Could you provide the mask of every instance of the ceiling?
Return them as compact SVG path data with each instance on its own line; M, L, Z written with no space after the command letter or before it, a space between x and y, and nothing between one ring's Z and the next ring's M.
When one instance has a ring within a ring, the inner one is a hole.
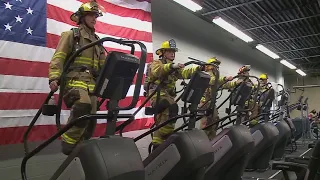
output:
M194 12L210 22L214 17L219 16L236 27L240 30L248 35L255 40L255 44L260 43L278 55L283 59L285 59L299 68L300 68L309 75L314 76L320 76L320 0L201 0L200 4L203 8L201 11Z

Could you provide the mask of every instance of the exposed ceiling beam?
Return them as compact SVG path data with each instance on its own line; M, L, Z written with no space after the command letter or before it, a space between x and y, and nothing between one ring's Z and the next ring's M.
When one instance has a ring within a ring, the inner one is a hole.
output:
M251 1L235 5L234 5L227 7L219 9L218 9L204 13L203 12L202 16L206 16L212 14L225 11L236 8L247 5L254 3L260 2L264 0L254 0L252 1Z
M263 28L276 25L283 24L291 22L293 22L306 19L315 17L319 17L320 15L320 14L316 14L316 15L309 16L301 18L294 19L286 21L285 21L274 23L269 24L260 26L253 27L241 30L244 31L249 31L261 28Z
M313 34L307 35L296 37L283 39L274 41L268 41L259 43L262 44L269 44L276 43L280 42L293 40L303 38L311 37L315 36L319 36L320 34L320 33L315 33L317 34Z
M288 60L295 60L307 58L320 57L320 53L319 55L315 55L311 56L301 57L289 59L285 59Z
M320 48L320 46L315 46L311 47L297 49L293 49L284 51L275 52L280 54L283 53L291 52L305 50L311 49Z

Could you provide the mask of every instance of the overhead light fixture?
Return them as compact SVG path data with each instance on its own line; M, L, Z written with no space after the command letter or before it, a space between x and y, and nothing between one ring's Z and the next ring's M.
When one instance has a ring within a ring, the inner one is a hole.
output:
M306 72L305 74L302 70L298 69L295 71L302 76L306 76Z
M279 56L268 49L262 45L260 44L259 43L256 47L257 49L269 56L273 58L274 59L276 59L281 58Z
M281 60L280 63L291 69L296 69L296 67L287 61L285 60Z
M201 6L191 0L172 0L175 1L177 3L178 3L183 6L194 12L197 11L201 10L202 8Z
M219 17L212 19L212 22L216 24L227 31L236 36L244 41L248 43L248 42L252 42L253 40L253 39L239 30L238 29L227 22L220 17Z

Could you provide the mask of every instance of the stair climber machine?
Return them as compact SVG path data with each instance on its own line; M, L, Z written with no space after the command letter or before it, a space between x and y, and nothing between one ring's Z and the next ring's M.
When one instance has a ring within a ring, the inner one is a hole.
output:
M298 128L301 127L301 120L299 120L299 118L292 119L290 115L290 114L293 110L300 109L301 111L303 96L300 96L297 102L293 104L289 105L287 105L286 112L286 116L285 120L287 121L290 126L291 130L291 137L289 141L288 142L287 146L290 146L289 150L287 147L286 152L291 153L295 152L297 149L297 140L301 138L302 136L302 128ZM297 125L297 129L296 127Z
M246 172L250 172L254 171L263 172L270 168L269 161L271 160L274 149L277 142L279 138L279 131L277 127L273 123L269 122L269 117L270 113L269 111L272 105L272 101L273 101L275 97L275 93L274 89L270 88L260 94L258 104L260 104L260 100L263 100L261 107L261 113L256 117L252 117L251 120L263 116L262 122L250 128L250 131L252 135L254 140L255 146L251 151L249 161L246 167ZM260 92L255 92L258 93Z
M272 164L272 169L275 170L281 170L282 172L282 179L285 180L320 180L320 141L317 141L313 149L312 155L307 159L303 157L292 158L286 158L286 162L280 161L274 161Z
M248 98L251 90L251 86L249 86L244 82L239 85L232 91L227 99L221 104L217 107L219 108L226 102L230 99L229 109L233 105L237 106L235 111L231 112L231 110L228 115L220 119L217 122L209 124L203 130L207 129L214 125L224 121L229 118L233 116L237 116L238 118L223 125L218 128L221 128L236 121L238 122L236 126L225 129L216 137L210 142L211 150L214 154L210 157L212 162L207 166L202 168L202 172L199 172L196 177L192 177L191 179L200 180L212 179L217 180L240 179L244 170L245 165L247 161L248 154L254 145L253 139L249 130L246 126L240 125L241 119L240 117L248 110L243 109L245 102ZM203 111L208 115L213 113L213 107L216 103L216 93L223 85L222 83L217 90L212 93L212 98L206 101L203 106L210 101L210 108ZM186 131L190 130L190 120L178 128L174 129L174 133L177 133L187 127ZM195 122L191 121L193 127ZM203 110L201 106L198 110ZM201 117L196 119L199 120ZM239 76L233 77L235 78Z
M282 90L279 92L278 97L280 96L280 101L278 101L277 107L278 107L272 115L270 119L274 124L277 128L279 132L279 137L274 149L272 157L273 160L280 160L284 157L287 144L290 139L291 135L291 130L290 126L292 126L292 122L288 122L286 118L286 107L288 102L287 100L288 95L281 84L278 84L278 86L282 87Z
M203 174L199 179L206 180L240 180L242 176L249 157L249 154L254 147L254 141L251 134L249 129L245 125L241 124L246 121L245 116L250 109L245 109L245 103L249 98L251 93L252 87L245 82L243 82L232 90L230 94L217 108L218 110L226 102L230 99L229 107L226 110L228 115L220 119L216 122L207 125L207 126L202 129L205 130L216 124L221 122L221 126L218 127L218 129L225 127L210 143L214 154L213 159L215 160L209 166L205 168L205 172ZM235 106L235 110L231 112L231 106ZM226 119L230 119L229 123L223 123ZM227 127L226 126L233 123L236 125ZM236 116L236 119L231 120L233 116ZM254 99L258 98L256 95Z
M165 142L160 145L149 154L149 155L143 162L144 168L145 166L146 179L155 180L180 180L193 180L202 172L203 168L209 165L213 162L213 153L211 149L210 143L208 138L204 131L195 129L195 122L204 116L198 113L197 107L203 95L209 84L210 79L210 75L205 72L200 71L196 71L192 76L183 93L180 99L185 102L185 105L190 102L189 110L190 112L175 116L164 122L152 128L134 139L135 142L149 135L153 132L168 124L176 121L180 118L188 117L188 129L184 131L174 133L168 136ZM201 61L189 61L184 65L186 66L190 64L197 64L201 66L206 65L217 65L212 64L208 64ZM149 95L145 101L149 100L160 88L165 79L164 77L153 93ZM116 129L121 131L132 121L127 120ZM149 110L149 113L153 111L157 108L153 106L153 110ZM219 72L215 72L219 77ZM170 73L173 73L173 69ZM142 103L143 106L146 103Z
M126 179L145 180L145 172L142 160L139 152L133 139L115 135L117 118L128 118L135 119L131 114L119 114L119 110L128 110L134 108L138 101L146 60L146 47L142 42L118 39L106 37L82 47L74 52L65 65L60 81L60 90L58 104L58 108L52 108L58 111L49 114L56 114L58 129L60 125L60 115L62 100L62 95L65 85L65 78L67 70L76 57L84 50L98 44L101 44L106 41L110 41L131 47L131 54L113 51L109 52L104 65L97 80L94 91L94 95L103 99L109 99L107 104L108 114L95 114L85 115L78 118L66 125L50 138L29 153L27 142L27 137L36 121L43 109L41 107L37 114L30 124L27 131L24 136L25 150L26 154L22 161L21 168L22 179L27 180L26 169L26 164L29 159L38 153L47 146L77 123L84 120L107 119L107 125L105 135L97 139L86 140L79 142L71 153L49 180L68 180L72 179L83 180L119 180ZM136 74L138 69L136 84L132 101L129 106L122 108L118 107L119 100L124 99ZM138 44L141 49L141 56L139 60L134 54L134 44ZM44 104L46 104L54 92L50 92Z

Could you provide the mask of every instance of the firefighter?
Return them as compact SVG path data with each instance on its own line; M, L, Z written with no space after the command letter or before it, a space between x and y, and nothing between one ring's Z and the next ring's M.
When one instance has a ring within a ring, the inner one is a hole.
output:
M205 65L205 70L211 77L209 85L200 101L199 108L205 109L209 108L210 102L205 102L209 99L211 99L211 87L209 87L214 85L216 79L215 75L213 71L215 67L214 65ZM205 117L200 120L200 128L203 129L207 125L215 122L219 120L218 112L216 108L215 107L214 112L214 113L209 116ZM219 86L224 83L226 83L221 87L224 89L230 89L234 88L237 84L236 82L225 82L233 79L232 75L227 77L220 77L218 81L218 86ZM205 131L209 139L212 140L216 135L216 133L218 125L214 125ZM215 57L208 59L207 63L211 63L215 64L219 66L222 63Z
M257 94L258 92L261 97L260 98L260 104L256 103L256 107L254 109L251 117L256 117L259 113L261 105L264 100L264 98L267 94L268 93L264 91L267 91L269 89L268 84L268 75L265 73L261 74L260 73L259 79L260 87L261 88L257 89L257 84L253 84L255 85L253 86L256 90ZM258 120L256 119L252 119L254 120L250 121L250 126L254 126L258 124Z
M260 90L258 91L262 92L268 89L268 75L265 73L264 73L259 76L260 86Z
M75 58L74 62L67 71L65 91L63 93L63 99L67 107L71 109L70 116L68 119L68 123L74 119L81 116L92 113L96 113L98 103L97 98L91 94L94 89L96 79L106 57L104 47L101 45L97 45L83 51L79 56ZM49 66L49 85L51 90L55 91L58 89L60 77L65 62L75 49L100 39L95 33L95 29L96 19L102 15L100 7L96 2L88 2L81 5L77 12L73 13L70 18L72 21L76 22L79 27L74 30L70 30L62 33L57 47ZM96 124L96 120L91 120L89 121L84 121L77 124L62 135L62 152L67 155L71 153L77 142L85 139L89 139L93 134Z
M249 109L252 109L250 113L251 113L249 117L251 119L258 116L259 111L259 107L258 104L251 99L245 102L247 103L244 105L248 106ZM239 83L243 81L246 77L250 75L249 73L251 69L251 66L249 65L244 65L239 69L238 74L240 76L238 81ZM249 78L244 81L248 83L248 84L254 88L255 86L255 85ZM254 119L250 121L250 126L251 126L258 123L258 120Z
M155 124L156 126L174 116L178 115L178 106L175 101L176 93L176 89L175 84L178 79L190 79L191 75L197 70L199 70L200 66L192 67L194 68L185 69L183 64L178 63L174 63L175 58L175 54L178 50L175 42L172 38L171 40L165 41L161 44L161 48L156 51L156 53L159 57L159 59L153 60L148 67L147 74L148 84L146 90L147 94L151 94L155 90L157 86L164 77L164 82L160 88L160 95L161 96L157 97L158 92L150 99L152 107L156 110L156 119ZM153 150L165 141L169 134L173 132L175 125L175 121L165 126L154 132L153 138L152 140ZM173 68L177 70L168 75L169 71L173 70Z

